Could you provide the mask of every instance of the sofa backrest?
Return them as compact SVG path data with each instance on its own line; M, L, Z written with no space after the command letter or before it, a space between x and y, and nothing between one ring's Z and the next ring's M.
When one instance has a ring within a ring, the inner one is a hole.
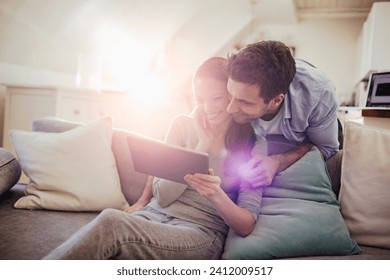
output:
M118 172L121 184L122 191L130 205L134 204L138 199L142 193L148 176L144 174L135 171L134 168L127 142L127 136L132 134L132 132L123 129L113 128L112 146L112 150L115 157ZM80 123L67 121L58 118L50 117L35 119L32 127L33 131L52 132L63 132L84 124ZM339 152L329 159L326 163L327 167L332 183L333 190L338 197L340 186L340 180L342 156L342 149Z

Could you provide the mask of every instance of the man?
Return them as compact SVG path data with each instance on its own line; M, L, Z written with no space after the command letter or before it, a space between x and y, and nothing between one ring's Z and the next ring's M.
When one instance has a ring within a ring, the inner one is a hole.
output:
M338 103L335 96L335 87L326 77L323 73L305 61L294 60L288 47L279 41L261 41L247 46L243 49L229 58L229 78L227 86L232 99L226 110L232 114L235 121L239 123L251 123L258 137L266 138L270 135L279 135L297 147L285 153L271 156L254 155L248 166L251 171L246 173L245 178L254 187L270 185L275 175L284 170L305 155L315 145L320 151L326 160L338 151L338 132L337 119Z

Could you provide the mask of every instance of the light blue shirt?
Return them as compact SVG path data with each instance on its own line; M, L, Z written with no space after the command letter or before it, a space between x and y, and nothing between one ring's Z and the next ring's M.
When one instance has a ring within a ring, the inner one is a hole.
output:
M284 137L290 142L296 145L307 142L311 142L321 150L324 155L325 159L327 159L337 152L339 147L338 136L337 114L339 105L335 95L335 87L325 74L307 62L300 60L296 60L296 74L285 96L283 109L283 115L281 129ZM256 120L251 122L255 131L258 136L264 137L264 133L261 130L260 123Z

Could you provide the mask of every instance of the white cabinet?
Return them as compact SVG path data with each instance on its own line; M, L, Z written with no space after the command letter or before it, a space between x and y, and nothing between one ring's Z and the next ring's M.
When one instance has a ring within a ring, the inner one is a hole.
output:
M383 71L390 70L390 57L389 53L390 39L390 2L377 2L374 3L360 34L358 40L358 58L359 64L357 76L357 82L368 79L371 72Z
M51 87L35 87L12 85L6 85L6 94L4 118L3 147L13 151L9 136L9 130L16 129L31 130L33 120L41 117L52 116L61 118L67 120L81 122L85 123L109 115L113 116L114 126L125 127L128 121L127 114L127 94L120 92L108 92L81 90L63 89Z

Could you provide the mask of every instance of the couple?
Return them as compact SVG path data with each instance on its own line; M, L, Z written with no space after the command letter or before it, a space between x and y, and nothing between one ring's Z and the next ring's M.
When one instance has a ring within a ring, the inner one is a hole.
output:
M168 143L208 153L211 167L209 174L189 174L185 176L186 185L158 178L149 178L140 200L126 211L107 209L77 232L67 241L48 255L45 259L216 259L220 258L229 228L242 236L247 236L252 232L259 214L263 187L270 185L275 175L297 161L315 145L327 159L338 150L336 113L338 105L335 99L333 86L320 71L303 61L294 60L288 47L277 41L262 41L248 46L228 59L216 57L207 60L198 68L193 77L193 90L197 107L191 116L180 115L173 120L166 139ZM298 146L286 153L272 156L264 155L264 143L257 140L274 134L280 135ZM246 159L246 171L238 173L234 163L238 157Z

